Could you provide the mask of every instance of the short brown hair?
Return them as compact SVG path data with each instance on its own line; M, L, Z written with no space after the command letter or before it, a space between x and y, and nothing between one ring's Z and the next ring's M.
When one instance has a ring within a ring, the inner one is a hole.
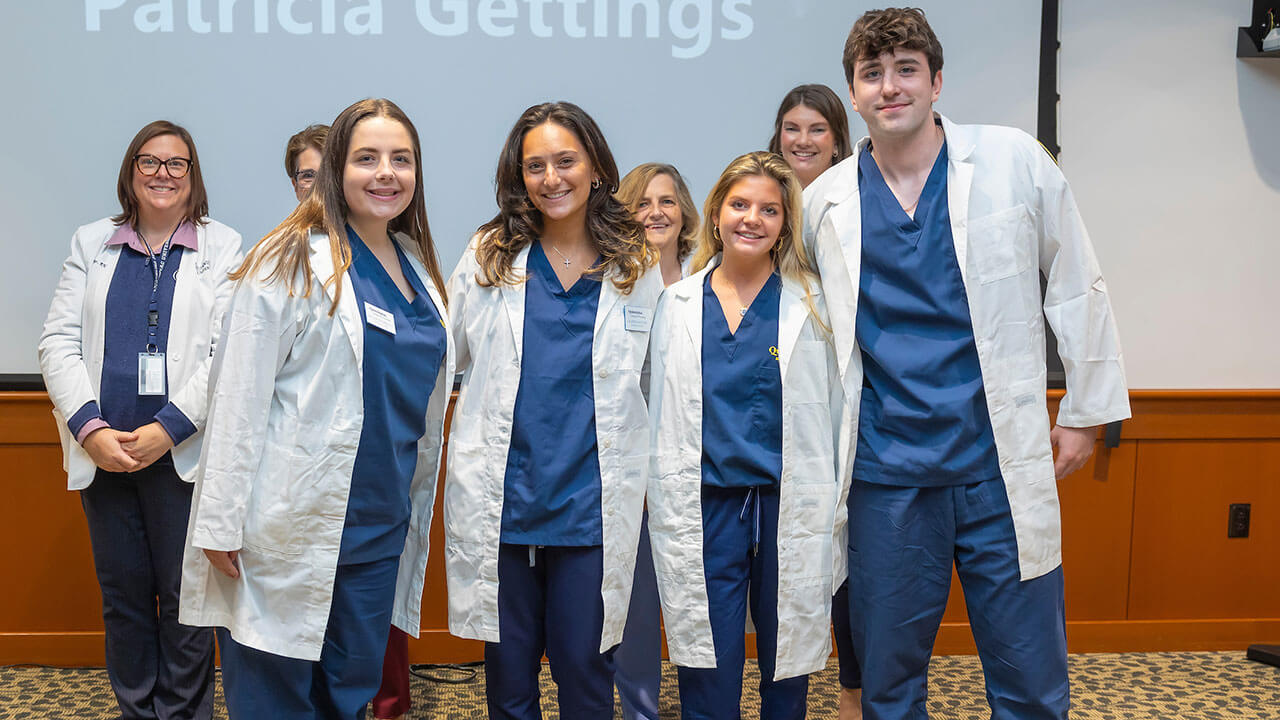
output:
M148 124L138 131L126 150L118 175L117 192L122 212L111 218L114 224L137 226L139 202L133 189L133 178L135 158L146 143L159 136L172 135L181 140L188 148L190 167L187 175L190 186L190 195L184 220L196 225L207 224L208 202L196 148L190 133L184 128L169 121L159 120Z
M941 45L929 24L923 11L918 8L888 8L881 10L872 10L863 14L853 25L844 48L843 62L847 83L852 87L855 75L855 66L859 61L878 57L883 54L898 49L921 51L927 58L931 79L943 68L943 53Z
M292 179L296 171L296 164L298 156L309 147L313 148L323 156L324 144L330 129L328 125L320 124L313 124L290 137L287 144L284 161L287 175Z

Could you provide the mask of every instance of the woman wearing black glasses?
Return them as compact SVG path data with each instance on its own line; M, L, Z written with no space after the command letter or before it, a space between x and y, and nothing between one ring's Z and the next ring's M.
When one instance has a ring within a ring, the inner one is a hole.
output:
M240 234L207 218L207 200L195 146L185 128L160 120L140 129L125 153L117 181L121 213L79 228L73 237L37 350L61 436L69 490L80 490L102 595L108 675L124 718L211 718L213 701L213 636L212 631L178 624L178 606L181 566L192 488L206 411L209 363L222 312L233 289L227 274L242 261Z

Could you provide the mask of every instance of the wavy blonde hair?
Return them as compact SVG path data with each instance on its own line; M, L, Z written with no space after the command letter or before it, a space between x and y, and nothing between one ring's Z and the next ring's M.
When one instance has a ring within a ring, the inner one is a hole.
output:
M697 241L699 226L699 214L698 209L683 178L674 166L663 163L644 163L634 168L623 178L616 196L634 216L650 182L659 175L664 175L670 178L675 188L677 203L681 212L682 224L676 240L676 252L678 262L682 263L692 254Z
M779 186L784 214L782 227L778 239L769 251L775 267L783 277L798 282L804 288L806 304L820 327L829 332L828 326L822 321L813 302L812 287L819 282L819 277L804 245L802 233L802 188L794 172L781 156L768 151L756 151L738 157L729 164L713 187L704 204L703 219L698 245L691 264L692 273L703 269L724 247L718 226L718 217L721 209L734 185L744 179L751 177L765 177L774 180Z
M400 123L411 137L414 159L415 186L409 206L388 224L388 231L407 234L436 287L443 290L444 283L426 215L419 136L413 124L399 107L388 99L364 99L346 108L333 123L323 148L322 160L313 189L291 214L251 249L240 267L229 276L236 281L264 273L266 282L283 282L290 295L309 296L313 279L310 263L310 232L317 230L327 233L335 275L323 280L324 286L334 285L334 298L328 314L336 311L342 292L342 277L351 264L351 251L345 227L349 209L343 189L343 177L348 149L356 126L365 119L382 116Z
M617 165L598 125L584 110L570 102L551 102L533 106L524 111L510 132L499 157L495 183L498 214L479 228L475 255L478 266L476 281L482 287L516 284L524 280L513 273L513 263L517 255L539 237L542 231L542 216L530 199L523 178L523 142L529 131L546 123L553 123L572 133L582 145L589 161L602 182L590 190L587 202L587 230L603 261L595 271L602 277L608 275L622 294L629 294L637 281L657 260L657 253L646 240L642 228L614 194L619 184Z

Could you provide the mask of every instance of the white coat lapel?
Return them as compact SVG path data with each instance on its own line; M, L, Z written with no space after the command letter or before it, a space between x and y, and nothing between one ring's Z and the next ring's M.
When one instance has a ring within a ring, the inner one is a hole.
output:
M120 257L122 246L106 246L107 236L97 247L86 269L86 282L84 307L105 309L106 297ZM83 357L100 369L103 361L105 342L105 312L101 311L86 314L83 320L84 325L82 329ZM100 373L91 373L91 381L96 394L100 389Z
M200 269L207 262L205 254L209 246L206 227L196 225L197 249L184 247L175 276L175 286L171 309L171 317L183 319L180 324L171 322L169 347L179 349L179 356L186 354L184 349L190 345L190 334L198 331L198 318L188 316L194 311L192 300L196 294L185 290L203 279ZM174 360L171 352L170 361Z
M393 237L401 247L406 257L425 288L444 324L448 326L446 314L442 296L433 279L423 263L418 256L419 249L414 245L407 235L397 232Z
M968 159L973 149L973 142L962 130L942 116L943 129L947 140L948 154L947 198L954 249L964 285L968 288L967 265L967 231L969 204L974 166Z
M620 301L621 294L608 274L604 274L599 277L602 285L597 308L597 313L594 324L594 333L598 337L605 320L614 306Z
M522 360L523 342L523 324L525 308L525 284L527 280L527 266L530 247L527 245L517 254L512 263L512 275L520 280L519 282L501 285L501 294L513 335L516 358Z
M781 378L786 378L790 359L808 315L808 308L804 298L804 287L798 282L788 278L783 278L779 309L778 342L777 347Z
M848 331L834 333L834 340L840 372L843 377L854 354L855 336L852 323L856 315L860 283L861 245L861 202L857 171L858 155L866 150L869 140L865 138L857 145L854 157L842 164L842 170L852 175L832 184L832 188L825 199L833 203L828 212L842 258L847 282L849 307L846 307ZM824 278L824 284L835 282Z
M707 276L720 262L721 256L716 254L703 269L691 275L689 279L697 281L683 283L674 296L683 302L691 304L680 313L684 321L685 328L693 347L700 353L702 345L703 311L703 295Z
M342 280L342 292L338 302L337 315L353 349L356 359L357 370L363 377L363 328L355 294L349 274L344 273ZM337 283L329 281L334 277L334 267L331 255L328 235L324 232L313 232L310 239L311 245L310 266L317 281L323 283L329 302L333 301Z

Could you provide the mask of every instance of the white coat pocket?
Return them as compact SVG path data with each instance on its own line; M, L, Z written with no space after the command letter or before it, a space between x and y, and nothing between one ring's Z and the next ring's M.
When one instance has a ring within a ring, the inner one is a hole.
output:
M979 281L984 284L1015 276L1032 268L1030 243L1031 231L1031 217L1026 207L1021 204L974 220L969 223L968 236L969 255L972 267L976 269Z

